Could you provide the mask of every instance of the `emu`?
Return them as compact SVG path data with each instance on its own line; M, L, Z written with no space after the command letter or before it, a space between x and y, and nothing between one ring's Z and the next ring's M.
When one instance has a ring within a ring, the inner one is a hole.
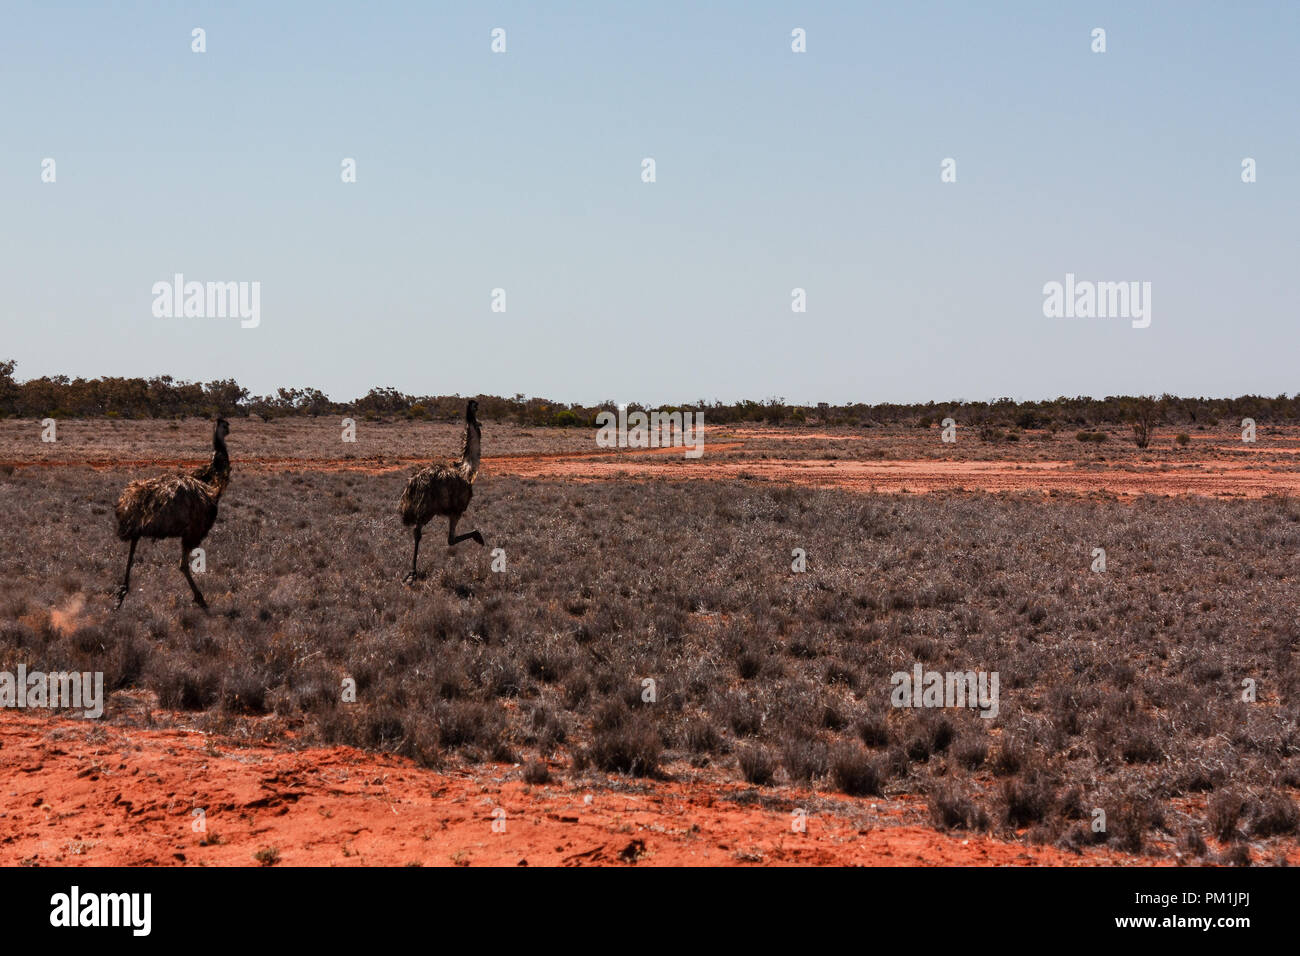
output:
M452 463L431 465L414 474L408 482L400 501L399 509L404 526L413 526L414 548L411 570L404 580L408 585L417 579L418 555L423 526L434 516L443 515L449 519L448 547L470 538L484 546L484 538L478 530L456 535L457 523L469 506L472 496L472 486L480 466L481 427L476 417L478 402L470 399L466 409L466 424L460 458Z
M201 543L215 522L219 501L229 481L230 465L225 439L230 425L224 418L217 418L213 433L213 453L208 465L192 473L133 481L125 488L116 505L117 535L121 540L131 542L124 580L117 590L117 608L121 605L129 590L130 576L137 544L141 537L157 539L181 538L180 568L192 591L196 603L206 610L207 605L191 574L188 562L189 553Z

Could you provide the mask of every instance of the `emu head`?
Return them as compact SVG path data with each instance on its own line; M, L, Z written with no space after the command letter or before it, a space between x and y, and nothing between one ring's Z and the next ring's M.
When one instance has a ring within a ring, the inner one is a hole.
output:
M223 439L229 434L229 423L224 417L217 417L214 428L214 434Z
M476 429L481 430L477 417L478 402L472 399L468 401L466 411L466 419L467 423L475 427Z

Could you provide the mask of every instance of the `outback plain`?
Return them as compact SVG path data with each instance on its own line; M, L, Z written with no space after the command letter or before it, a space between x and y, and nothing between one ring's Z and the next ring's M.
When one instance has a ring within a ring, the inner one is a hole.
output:
M1143 450L1124 428L959 431L949 444L935 427L708 425L700 459L669 449L599 449L590 430L483 421L483 462L461 530L480 529L486 541L447 548L435 523L420 553L421 579L403 586L413 544L396 511L406 478L423 463L456 456L463 427L455 422L359 421L348 443L337 418L239 419L230 419L231 478L197 578L211 609L196 608L177 566L177 542L141 543L128 597L113 611L127 547L114 536L113 505L128 480L201 466L210 451L208 420L63 420L52 443L34 420L0 420L0 669L103 671L106 701L101 720L6 708L0 715L0 864L881 864L1278 864L1300 862L1300 651L1296 567L1300 543L1300 427L1263 425L1251 444L1231 424L1158 430ZM998 709L893 707L891 674L924 671L997 673Z

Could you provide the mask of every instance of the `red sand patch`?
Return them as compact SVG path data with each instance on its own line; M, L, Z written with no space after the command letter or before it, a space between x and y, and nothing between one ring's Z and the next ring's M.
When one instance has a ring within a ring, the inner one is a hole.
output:
M924 806L917 799L861 800L780 788L762 792L796 806L808 800L807 833L793 832L790 812L731 799L748 788L739 785L656 781L577 786L567 783L528 787L511 766L487 765L469 773L434 773L404 760L338 747L288 751L265 747L232 748L220 739L189 731L127 729L9 711L0 717L0 834L0 865L257 865L255 853L274 849L285 865L897 865L1153 865L1153 860L1094 850L1082 855L961 834L944 834L917 823ZM195 807L205 808L206 834L193 832ZM505 811L504 832L494 832L497 810Z
M705 458L671 471L633 461L607 459L582 463L514 460L492 463L491 471L530 477L564 477L572 479L661 478L704 480L752 479L789 484L867 492L926 492L939 490L1020 491L1091 493L1260 497L1270 494L1300 494L1300 472L1276 471L1227 466L1214 462L1181 463L1175 468L1119 468L1087 469L1061 461L1008 462L912 460L759 460L711 461Z

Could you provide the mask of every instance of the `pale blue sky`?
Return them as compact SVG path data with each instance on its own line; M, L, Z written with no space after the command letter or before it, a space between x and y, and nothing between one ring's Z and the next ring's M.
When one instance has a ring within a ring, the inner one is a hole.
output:
M314 385L343 400L380 385L411 393L524 393L580 402L761 398L869 402L1159 392L1205 395L1296 392L1300 336L1294 299L1300 236L1300 3L1267 3L183 3L7 3L0 14L1 356L19 360L19 378L58 373L234 378L259 393L281 385ZM1082 279L1151 281L1153 324L1139 331L1122 319L1044 319L1042 285L1069 272ZM261 281L261 327L243 330L236 319L154 319L151 286L178 271L190 279ZM342 158L356 157L359 182L339 182ZM491 28L507 30L508 53L490 53ZM807 289L808 313L790 312L791 288ZM208 52L190 53L190 30L206 28ZM957 159L958 183L939 182L943 158ZM807 29L808 53L790 52L792 28ZM508 312L489 311L492 288L507 289ZM1258 183L1239 180L1245 156L1258 160ZM1090 52L1092 28L1107 29L1107 53ZM57 160L57 183L40 182L42 158ZM640 182L644 156L656 158L658 182Z

